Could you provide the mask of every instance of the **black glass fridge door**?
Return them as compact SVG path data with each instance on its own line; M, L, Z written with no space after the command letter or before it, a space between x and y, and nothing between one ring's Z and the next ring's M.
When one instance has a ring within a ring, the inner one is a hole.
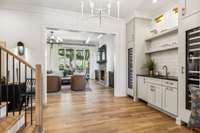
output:
M199 88L200 78L200 27L199 27L186 31L186 66L186 101L186 109L191 109L191 93L190 91L192 87Z

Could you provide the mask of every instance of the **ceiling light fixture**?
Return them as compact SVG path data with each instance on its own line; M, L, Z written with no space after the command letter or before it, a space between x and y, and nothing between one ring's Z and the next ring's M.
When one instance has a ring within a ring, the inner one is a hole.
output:
M60 37L55 36L53 31L50 31L49 36L47 38L47 43L52 45L55 44L62 44L63 43L63 39Z
M108 0L107 6L104 8L101 7L101 8L96 7L94 2L93 0L89 0L90 10L90 16L87 18L92 18L96 17L99 18L99 26L101 26L102 22L102 18L105 17L111 17L111 15L112 3L114 3L116 5L117 9L117 14L116 18L118 18L119 20L120 16L120 0L117 0L114 2L111 1L113 0ZM84 1L81 1L81 14L83 18L84 16L84 10L85 6Z
M92 38L88 37L85 43L85 44L89 44L89 43L91 39Z
M153 0L153 3L157 3L157 0Z
M101 39L103 36L103 34L99 34L97 37L99 39Z

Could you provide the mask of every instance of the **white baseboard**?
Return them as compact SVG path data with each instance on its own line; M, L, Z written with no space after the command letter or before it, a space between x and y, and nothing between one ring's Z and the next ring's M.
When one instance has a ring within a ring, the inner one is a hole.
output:
M176 120L176 124L181 126L182 124L181 118L179 117L177 117Z

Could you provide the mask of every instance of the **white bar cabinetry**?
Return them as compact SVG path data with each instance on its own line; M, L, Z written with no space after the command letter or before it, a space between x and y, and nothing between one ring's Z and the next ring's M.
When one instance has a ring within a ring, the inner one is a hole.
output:
M139 76L137 78L138 82L137 87L137 97L145 101L150 105L166 113L176 117L178 114L178 85L177 81L167 80L162 79Z

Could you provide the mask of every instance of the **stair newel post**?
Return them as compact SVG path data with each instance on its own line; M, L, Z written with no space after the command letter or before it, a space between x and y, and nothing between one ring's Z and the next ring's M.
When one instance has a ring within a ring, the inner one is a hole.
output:
M32 126L33 118L32 120L33 116L33 95L32 97L33 93L33 69L31 69L31 82L30 80L31 86L31 91L30 95L31 99L31 124Z
M13 98L12 102L13 102L12 106L13 110L12 108L13 112L13 117L15 114L15 105L16 107L15 100L16 96L15 95L15 59L13 55L13 61L12 59L13 65L13 70L12 68L13 74Z
M36 116L36 131L37 133L41 133L45 132L43 130L43 112L42 97L42 76L41 65L36 64L38 65L36 65L36 69L35 76L36 80L35 93L36 93L35 96L35 103L36 101L35 105L36 111L35 110Z
M7 75L9 74L8 70L9 72L8 67L8 52L6 55L6 103L7 107L6 116L8 116L8 88L9 90L8 85L8 80L9 76Z
M2 70L1 72L2 68L2 64L1 53L1 47L0 49L0 81L1 79L2 77ZM2 81L1 81L0 82L0 104L1 106L2 98Z

